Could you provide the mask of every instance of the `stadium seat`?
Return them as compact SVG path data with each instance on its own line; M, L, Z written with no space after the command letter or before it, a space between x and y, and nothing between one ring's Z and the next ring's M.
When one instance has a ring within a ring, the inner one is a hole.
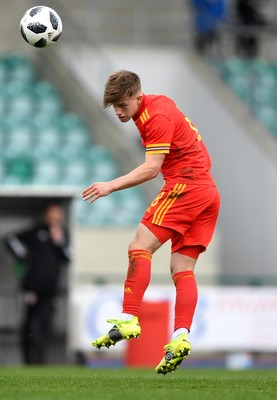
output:
M54 114L63 113L63 103L57 89L51 84L47 82L43 81L38 81L34 86L33 91L33 95L36 99L36 112L42 112Z
M146 202L145 202L140 190L138 187L134 187L124 191L120 191L114 194L118 205L118 216L121 221L121 225L138 223L140 220L147 206Z
M80 159L76 159L72 161L71 161L66 165L65 163L64 166L64 171L63 176L60 182L64 185L68 185L81 186L83 187L89 184L91 179L87 163L84 160Z
M250 84L248 79L249 78L243 75L234 75L236 76L229 77L228 84L229 82L230 87L235 94L240 98L245 101L248 102L251 97L251 93L249 89L250 88Z
M71 129L85 126L85 124L82 118L77 115L73 113L65 113L63 116L62 121L61 119L62 128L66 131L69 129Z
M90 169L94 181L104 181L114 179L118 173L118 169L114 161L110 160L109 161L105 160L102 160L98 162L93 164Z
M3 147L4 149L5 143L6 135L4 127L1 126L1 123L0 125L0 155L3 151Z
M253 90L253 97L256 103L263 104L270 104L273 100L274 102L274 94L272 89L261 84L257 85L256 85Z
M49 96L53 97L55 96L59 97L59 95L58 91L56 87L50 83L46 81L37 81L34 86L33 89L34 94L37 98L39 100Z
M6 116L5 115L7 111L7 102L5 90L5 87L0 85L0 117L1 119Z
M62 113L60 114L51 114L44 110L39 110L41 111L36 111L36 112L32 117L32 121L31 121L36 131L39 132L40 130L45 128L54 126L59 128L60 126L60 122L62 117Z
M36 106L36 111L39 112L45 112L52 115L56 115L62 113L63 109L63 104L60 98L55 95L53 96L49 95L42 98L38 99Z
M10 182L13 184L26 184L31 182L33 175L33 170L34 166L31 158L23 156L6 157L5 164L5 168L6 178L5 183Z
M30 116L32 115L35 105L34 99L27 93L22 93L9 100L8 106L8 112L12 114L19 114L23 115L26 114Z
M217 68L221 75L223 79L228 81L230 77L234 76L235 75L244 75L247 68L248 64L245 60L238 58L230 58L217 64Z
M42 185L58 185L61 183L62 171L62 167L59 161L52 158L47 158L36 161L34 167L32 183L39 186Z
M2 86L7 80L7 71L6 64L4 59L0 57L0 86Z
M277 133L277 116L276 109L274 108L270 105L266 105L264 106L258 107L256 111L256 115L269 131L271 131L276 137Z
M32 86L27 82L22 81L18 80L19 81L7 81L5 85L5 88L7 96L7 100L11 101L17 97L23 94L30 94L28 95L32 96Z
M64 164L71 162L77 159L83 159L81 158L88 159L86 158L87 150L89 149L79 148L78 148L73 145L67 145L63 144L59 150L59 156Z
M117 221L116 217L118 210L115 202L112 195L110 196L101 198L97 201L91 206L87 203L82 201L83 205L79 207L79 218L81 223L85 225L93 226L114 225Z
M0 182L2 185L5 181L6 174L4 162L1 159L0 162Z
M31 125L26 124L21 124L9 129L5 137L5 152L8 154L18 155L27 154L31 154L33 150L34 144L34 136Z
M247 103L251 110L271 134L275 137L277 136L277 127L276 129L277 115L277 63L272 61L258 60L260 59L247 60L235 58L222 60L215 63L215 67L222 78L230 87L237 96Z
M90 135L89 131L84 127L80 126L81 127L76 127L68 129L63 131L63 142L65 146L73 146L79 149L85 148L84 149L88 148L91 144Z
M7 57L5 61L6 65L6 68L9 74L9 78L11 81L15 81L26 82L30 83L36 79L36 73L35 69L33 65L27 58L20 54L17 53L11 54Z
M36 158L45 157L44 155L57 153L61 145L61 135L59 130L57 126L53 124L53 125L42 127L42 130L36 130L34 137L34 150Z

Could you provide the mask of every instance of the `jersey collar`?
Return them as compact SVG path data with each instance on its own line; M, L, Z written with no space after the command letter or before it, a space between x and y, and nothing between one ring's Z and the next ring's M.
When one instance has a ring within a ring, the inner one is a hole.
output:
M143 94L142 101L140 105L137 113L133 116L133 119L136 123L136 121L139 117L142 112L145 108L146 98L145 94Z

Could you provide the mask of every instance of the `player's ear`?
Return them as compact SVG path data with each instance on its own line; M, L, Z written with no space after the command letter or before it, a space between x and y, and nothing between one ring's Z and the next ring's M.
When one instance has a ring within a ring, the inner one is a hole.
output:
M138 104L141 104L143 96L143 93L141 92L139 92L136 97L136 98L138 102Z

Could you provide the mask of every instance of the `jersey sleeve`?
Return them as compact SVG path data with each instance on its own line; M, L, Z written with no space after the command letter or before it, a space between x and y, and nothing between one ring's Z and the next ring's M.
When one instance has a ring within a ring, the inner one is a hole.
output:
M146 138L145 142L146 154L169 154L174 131L174 124L166 117L162 115L155 115L147 121L146 130Z

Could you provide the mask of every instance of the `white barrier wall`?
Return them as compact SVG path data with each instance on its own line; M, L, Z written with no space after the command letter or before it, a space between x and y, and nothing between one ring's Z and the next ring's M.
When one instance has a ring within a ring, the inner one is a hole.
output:
M258 288L246 287L211 287L201 286L199 290L199 300L194 322L190 335L193 352L234 351L277 352L277 337L276 333L277 323L277 292L275 288L265 287ZM84 285L73 290L70 301L71 318L69 338L69 350L92 351L91 341L107 332L112 327L105 320L120 317L122 294L122 285L106 285L100 286ZM170 305L170 318L171 324L168 328L169 336L172 330L172 326L174 303L174 290L172 286L152 286L147 289L145 301L156 301L167 300ZM123 351L125 343L121 342L108 351Z
M125 278L128 264L128 245L135 233L136 227L130 228L99 228L79 227L75 231L75 247L74 280L73 285L86 283L101 279L108 283L120 283ZM206 252L202 253L197 262L196 272L199 283L214 284L217 282L217 276L219 268L219 257L220 239L216 232L213 239ZM157 284L166 284L171 283L171 279L169 265L170 265L171 245L170 240L153 254L152 263L152 273L151 282Z

